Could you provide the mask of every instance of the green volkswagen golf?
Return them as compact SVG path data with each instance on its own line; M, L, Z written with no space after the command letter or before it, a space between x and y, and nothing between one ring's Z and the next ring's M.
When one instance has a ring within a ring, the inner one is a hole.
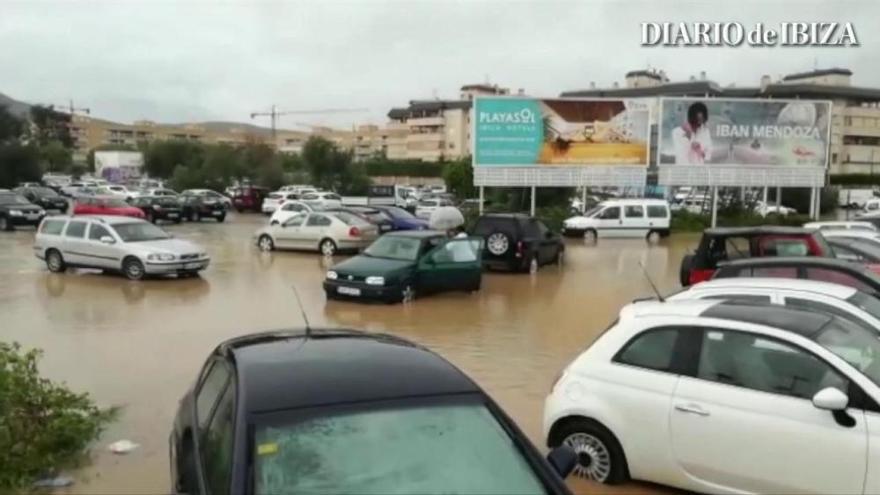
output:
M328 299L344 298L381 300L388 302L408 301L419 295L443 291L474 291L480 289L482 239L475 237L449 239L444 232L432 231L401 231L386 234L378 239L361 254L335 265L327 272L324 287Z

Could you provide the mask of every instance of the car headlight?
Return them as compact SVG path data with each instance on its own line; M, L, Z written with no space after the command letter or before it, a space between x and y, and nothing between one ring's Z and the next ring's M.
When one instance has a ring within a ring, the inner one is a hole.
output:
M326 274L326 278L330 280L336 280L338 277L338 273L332 270L328 270Z
M176 257L175 255L166 253L154 253L147 256L147 260L154 261L173 261Z
M365 279L366 284L371 285L384 285L385 281L385 278L381 276L370 276Z
M10 210L9 212L10 216L22 216L22 212L19 210Z

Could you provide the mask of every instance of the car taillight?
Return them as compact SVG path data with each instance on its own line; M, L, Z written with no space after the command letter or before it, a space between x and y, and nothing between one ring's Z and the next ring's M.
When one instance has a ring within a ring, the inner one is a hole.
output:
M350 228L349 232L349 236L352 237L359 237L361 234L361 230L354 226Z
M522 241L518 241L516 245L516 257L522 257L523 253L523 250L524 246Z

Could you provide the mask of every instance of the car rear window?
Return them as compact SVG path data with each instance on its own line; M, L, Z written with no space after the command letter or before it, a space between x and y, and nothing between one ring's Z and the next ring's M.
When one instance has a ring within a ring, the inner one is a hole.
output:
M664 218L668 217L668 207L661 205L649 205L647 208L647 213L649 218Z
M510 234L514 234L516 231L516 227L515 220L511 218L481 218L474 227L474 235L486 237L492 233L498 231Z
M65 237L78 238L83 238L85 235L86 227L87 223L80 221L70 221L65 232Z
M282 194L272 193L271 193L266 196L270 199L276 200L284 198Z
M64 220L56 220L47 219L43 223L40 229L40 234L58 235L62 232L65 222Z
M347 225L352 226L359 226L370 225L361 218L351 213L347 212L334 212L333 215L342 221Z

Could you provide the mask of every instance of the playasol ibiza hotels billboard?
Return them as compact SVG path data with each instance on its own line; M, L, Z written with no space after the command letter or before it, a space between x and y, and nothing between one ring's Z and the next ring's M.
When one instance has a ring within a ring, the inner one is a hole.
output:
M472 119L474 142L474 167L543 167L604 165L647 166L649 153L649 131L650 113L647 104L638 100L561 98L543 99L508 97L477 97L475 101Z
M761 167L790 166L813 167L826 167L828 158L830 102L803 100L769 100L665 98L661 102L661 118L658 133L658 164L662 166L685 165L729 165Z

